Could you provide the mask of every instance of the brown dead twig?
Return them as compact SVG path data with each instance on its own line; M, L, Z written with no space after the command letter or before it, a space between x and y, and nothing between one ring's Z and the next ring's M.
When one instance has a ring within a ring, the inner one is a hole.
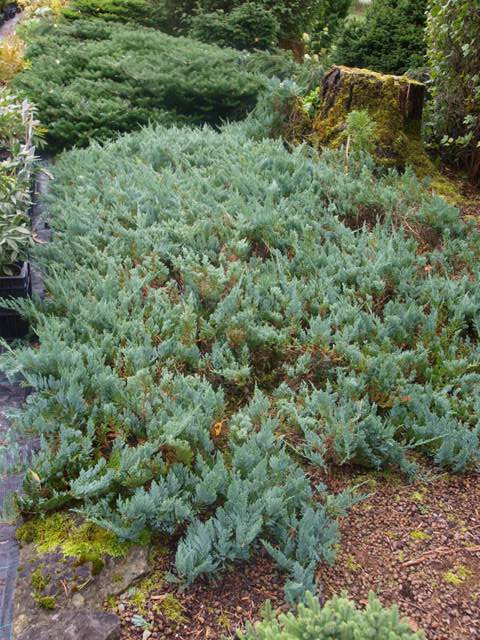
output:
M427 552L420 557L419 558L408 561L402 563L402 567L406 568L420 564L428 560L433 556L439 554L451 553L452 550L448 547L439 547ZM463 547L463 550L469 552L480 552L480 545L475 545L477 546Z

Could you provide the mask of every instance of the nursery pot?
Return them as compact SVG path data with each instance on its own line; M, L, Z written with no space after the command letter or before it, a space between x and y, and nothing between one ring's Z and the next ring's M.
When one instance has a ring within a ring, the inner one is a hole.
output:
M30 263L26 262L18 263L18 273L14 275L6 275L0 276L0 298L10 299L15 298L25 298L31 296L32 290ZM7 340L11 340L24 337L28 331L28 324L15 310L2 308L0 305L0 337Z

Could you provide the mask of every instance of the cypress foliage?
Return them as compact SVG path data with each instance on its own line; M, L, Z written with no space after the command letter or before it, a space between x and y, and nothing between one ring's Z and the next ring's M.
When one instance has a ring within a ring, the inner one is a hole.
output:
M301 604L295 616L291 613L275 617L270 607L266 612L266 619L254 626L248 623L246 633L238 633L239 640L327 640L331 639L340 640L364 639L371 638L377 640L424 640L425 636L422 632L414 632L406 619L400 619L397 605L385 610L374 594L370 592L368 603L364 611L357 610L353 602L344 595L333 598L322 608L317 600L309 594L305 605Z
M144 26L163 29L167 26L167 21L165 11L162 7L162 3L156 3L151 0L72 0L62 12L62 16L72 20L81 18L85 19L100 18L107 21L124 22L131 22L138 26L139 24Z

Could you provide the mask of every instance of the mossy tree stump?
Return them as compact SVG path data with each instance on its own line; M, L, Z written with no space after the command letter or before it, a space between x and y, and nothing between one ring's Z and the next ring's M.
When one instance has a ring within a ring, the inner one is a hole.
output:
M328 71L323 80L319 97L319 103L313 123L313 137L315 142L321 146L339 147L345 140L346 117L350 112L366 110L376 125L375 155L378 161L387 166L403 167L407 164L417 165L428 161L421 140L421 128L425 89L423 84L405 77L386 75L363 69L334 66Z

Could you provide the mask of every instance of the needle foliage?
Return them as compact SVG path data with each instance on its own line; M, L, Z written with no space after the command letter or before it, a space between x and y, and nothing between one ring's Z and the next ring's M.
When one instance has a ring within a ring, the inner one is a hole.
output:
M160 534L178 537L175 579L185 584L248 557L262 545L288 574L287 595L293 601L313 589L315 568L321 560L331 560L337 535L335 517L349 502L349 495L333 496L310 481L307 470L351 463L371 468L392 467L413 475L412 449L455 471L467 471L480 461L479 436L479 236L461 221L457 210L427 193L411 174L379 176L371 159L353 160L345 171L343 153L324 153L320 158L303 146L290 151L278 140L251 140L244 124L230 124L222 130L151 127L104 146L69 152L58 159L48 203L54 240L36 251L46 273L47 299L20 303L40 339L36 348L24 346L0 356L1 367L11 375L22 374L35 391L17 417L16 428L40 436L40 448L31 463L17 506L29 514L71 508L125 540Z

